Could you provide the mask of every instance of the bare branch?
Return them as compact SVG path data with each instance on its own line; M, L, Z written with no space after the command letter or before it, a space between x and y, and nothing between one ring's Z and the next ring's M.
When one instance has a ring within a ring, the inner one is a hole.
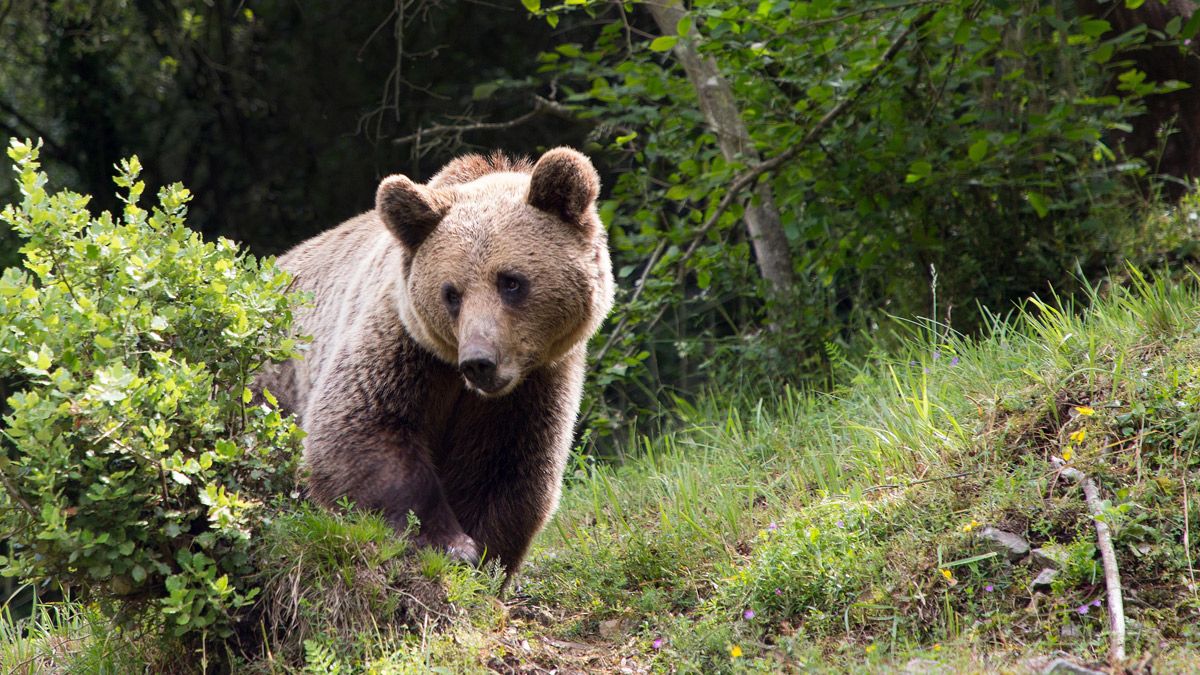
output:
M891 5L880 5L852 11L826 18L813 20L803 25L806 28L833 23L842 23L848 19L858 17L890 11L902 10L920 6L940 4L947 4L942 0L919 0L911 2Z
M927 478L902 483L886 484L877 485L864 490L864 494L882 490L895 489L903 489L929 483L956 479L972 475L978 473L975 471L965 471L949 475Z
M1061 475L1070 479L1081 485L1089 513L1092 517L1097 535L1097 546L1100 550L1107 594L1110 642L1109 659L1110 666L1119 667L1126 659L1125 644L1126 630L1120 577L1110 526L1102 519L1103 511L1098 488L1092 479L1077 469L1067 466L1063 460L1056 458L1051 458L1052 463L1060 469Z
M518 117L507 121L497 122L479 122L457 125L435 124L429 127L419 128L417 132L391 140L395 145L402 145L420 141L426 138L450 135L456 136L470 132L496 130L512 128L526 123L542 115L553 115L571 118L575 117L571 110L559 103L540 97L535 96L533 109Z
M642 274L636 283L634 292L626 304L627 307L632 306L637 301L645 287L649 276L666 248L667 239L663 238L649 259ZM620 320L610 333L608 339L594 357L595 362L599 364L619 338L621 332L630 319L630 312L625 312Z
M9 496L15 502L36 522L39 518L39 513L32 506L29 502L24 499L20 492L10 481L8 476L4 470L11 463L6 458L0 461L0 485Z

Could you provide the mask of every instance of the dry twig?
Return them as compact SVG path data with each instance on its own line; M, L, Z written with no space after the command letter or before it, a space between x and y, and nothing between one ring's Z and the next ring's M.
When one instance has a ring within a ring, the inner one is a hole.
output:
M449 135L458 136L464 133L479 131L508 129L528 122L539 116L548 114L560 116L573 117L573 113L565 106L560 103L535 95L533 108L529 112L510 120L498 122L478 122L456 125L435 124L428 127L420 128L417 132L391 140L393 144L400 145L418 142L423 138Z
M1125 621L1121 583L1110 527L1103 519L1102 504L1098 488L1093 480L1077 469L1067 466L1063 460L1055 457L1050 460L1060 471L1061 475L1074 481L1082 487L1088 509L1093 519L1097 534L1097 545L1101 553L1107 595L1110 639L1109 661L1112 666L1119 666L1126 659L1125 644Z

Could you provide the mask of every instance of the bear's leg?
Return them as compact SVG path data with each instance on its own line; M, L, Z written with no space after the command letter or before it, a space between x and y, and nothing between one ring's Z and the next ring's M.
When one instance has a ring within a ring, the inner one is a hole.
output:
M415 544L444 549L456 559L477 563L481 552L475 541L465 533L458 519L448 504L436 472L417 443L398 438L397 434L377 430L374 434L343 430L333 434L317 420L311 421L305 452L310 469L310 489L314 500L329 506L347 496L357 508L381 512L392 526L402 533L408 528L411 512L420 522Z
M480 545L485 560L498 559L511 575L516 572L535 535L542 529L559 502L563 472L570 447L576 399L554 372L535 371L519 389L500 399L463 398L455 409L455 421L435 459L450 505L467 533Z

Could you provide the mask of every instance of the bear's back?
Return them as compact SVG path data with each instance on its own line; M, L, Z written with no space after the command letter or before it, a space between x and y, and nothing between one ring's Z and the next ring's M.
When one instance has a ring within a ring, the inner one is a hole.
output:
M371 314L389 310L393 284L397 282L405 254L374 211L368 211L296 246L279 258L278 265L293 275L292 290L309 294L312 299L298 310L294 322L296 334L313 337L302 358L287 363L268 379L267 385L287 410L297 414L304 412L311 391L318 385L338 352L351 336L362 329Z

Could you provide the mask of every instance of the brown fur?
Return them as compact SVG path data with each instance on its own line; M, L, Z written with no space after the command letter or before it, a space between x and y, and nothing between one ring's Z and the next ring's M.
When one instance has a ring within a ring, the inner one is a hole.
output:
M511 573L519 565L531 540L555 509L582 388L586 343L611 307L613 284L605 234L594 207L599 182L591 163L578 152L560 147L545 154L536 166L495 155L488 159L475 155L454 160L424 186L397 175L383 180L377 193L377 208L294 248L279 263L295 275L297 288L312 292L316 302L298 315L299 331L314 336L307 355L260 377L286 409L299 415L307 436L305 448L312 498L327 505L346 495L359 507L381 511L397 529L405 529L410 511L420 519L419 543L446 549L463 559L498 558ZM489 364L486 376L470 372L472 362Z

